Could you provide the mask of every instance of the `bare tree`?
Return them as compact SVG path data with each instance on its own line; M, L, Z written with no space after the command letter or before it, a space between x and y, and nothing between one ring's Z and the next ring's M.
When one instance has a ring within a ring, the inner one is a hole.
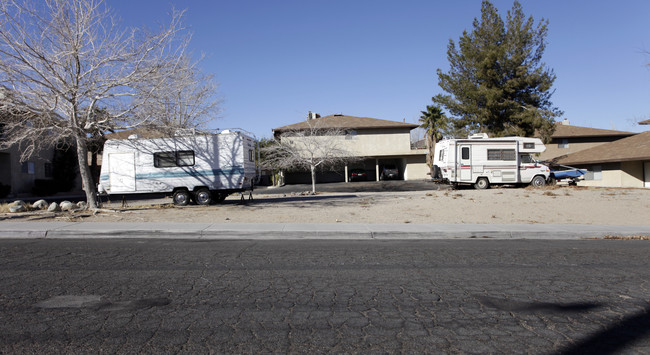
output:
M165 85L159 87L153 100L148 102L152 107L147 109L152 112L159 112L158 124L166 127L181 128L190 128L205 129L207 124L216 118L220 112L220 100L216 97L217 85L212 75L205 74L199 69L200 60L194 62L189 56L183 56L174 71L166 80Z
M2 87L0 97L4 134L0 148L17 144L24 148L22 159L26 159L34 151L48 148L54 142L66 139L76 146L80 173L89 206L96 206L96 190L87 161L87 141L91 136L111 130L132 128L137 126L170 123L166 110L175 105L185 108L186 115L174 122L195 124L202 115L186 114L197 106L179 103L180 99L170 94L184 88L192 88L197 79L202 82L195 65L188 60L187 45L190 38L181 26L182 12L173 11L169 24L155 31L120 28L111 10L100 0L45 0L41 2L26 0L0 0L0 83ZM96 114L99 108L103 114Z
M277 169L292 169L292 168L309 170L311 174L312 188L312 193L316 193L316 169L323 167L329 167L341 164L345 164L358 159L353 152L345 148L345 131L338 128L323 128L319 126L317 118L308 122L308 127L304 129L288 131L281 134L273 143L262 149L265 160L265 164Z

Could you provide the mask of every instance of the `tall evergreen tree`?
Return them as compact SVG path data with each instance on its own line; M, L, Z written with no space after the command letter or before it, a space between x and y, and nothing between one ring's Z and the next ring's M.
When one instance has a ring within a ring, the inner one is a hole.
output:
M548 140L554 129L554 119L563 113L551 104L550 100L553 93L552 86L556 76L542 61L542 56L546 46L548 21L543 19L536 25L532 16L526 19L519 1L515 1L504 22L494 5L489 1L483 0L480 19L474 19L472 32L464 31L457 44L450 39L447 52L450 68L448 72L437 69L439 85L447 94L439 94L433 98L434 102L445 107L454 118L453 123L456 127L466 127L475 132L487 132L495 136L514 135L532 136L537 132Z

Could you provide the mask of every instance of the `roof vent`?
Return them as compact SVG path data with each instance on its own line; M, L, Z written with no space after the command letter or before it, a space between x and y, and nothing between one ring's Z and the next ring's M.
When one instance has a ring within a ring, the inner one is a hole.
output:
M566 118L560 123L563 125L570 125L570 121Z
M487 133L475 133L477 134L473 134L469 136L468 135L468 139L485 139L489 138Z
M332 116L339 117L344 115L341 113L337 113L339 114L335 114Z
M316 113L312 113L310 110L308 113L307 119L308 121L311 120L316 119L321 117L321 115Z

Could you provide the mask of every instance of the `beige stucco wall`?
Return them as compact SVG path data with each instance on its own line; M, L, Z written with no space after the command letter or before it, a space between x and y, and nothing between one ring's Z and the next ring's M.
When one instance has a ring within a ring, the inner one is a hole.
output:
M406 157L406 168L404 174L404 180L422 180L426 179L430 177L427 173L429 173L429 168L426 163L426 155L419 155L415 156L410 156Z
M301 145L300 140L310 141L317 146L321 140L324 146L335 146L343 150L349 151L352 155L365 158L372 158L376 159L373 170L376 172L378 166L385 163L394 161L398 162L400 171L405 180L412 180L427 179L429 170L426 164L426 150L411 150L410 129L384 129L364 130L355 132L346 136L337 137L327 136L316 136L304 138L298 137L288 137L283 139L290 139L294 141L297 146ZM335 140L332 142L327 142L331 140Z
M579 186L604 187L628 187L637 188L644 187L643 162L637 161L633 161L631 162L623 162L619 164L605 164L601 165L602 169L602 178L599 180L584 180L579 182ZM581 168L585 168L589 170L593 170L593 165L581 166Z
M335 140L335 145L341 149L348 151L357 156L383 156L407 154L411 152L410 139L410 134L408 129L382 129L380 130L368 130L358 131L353 134L338 137L324 136L307 137L303 139L314 141L317 145L319 141L323 141L325 146L331 146L326 141L331 140ZM301 137L290 137L297 142L304 138Z

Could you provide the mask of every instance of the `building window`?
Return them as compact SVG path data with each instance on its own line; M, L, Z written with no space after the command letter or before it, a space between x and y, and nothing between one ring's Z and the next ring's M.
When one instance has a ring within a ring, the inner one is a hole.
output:
M52 178L53 176L53 167L51 163L44 163L44 176L47 178Z
M248 154L249 152L249 160L250 162L254 162L254 151L253 149L249 149Z
M523 146L524 149L534 149L535 147L535 143L524 143Z
M516 151L513 149L488 149L487 154L488 161L489 160L515 161L516 159Z
M584 176L585 180L602 180L602 166L598 165L594 165L591 169L587 171L587 172Z
M34 162L23 162L21 165L21 172L24 174L28 174L32 175L35 174L35 166Z
M194 151L177 151L173 152L160 152L154 153L154 166L157 168L193 166L195 163Z
M567 149L569 148L569 144L568 139L561 139L560 143L558 143L558 148L563 149Z

